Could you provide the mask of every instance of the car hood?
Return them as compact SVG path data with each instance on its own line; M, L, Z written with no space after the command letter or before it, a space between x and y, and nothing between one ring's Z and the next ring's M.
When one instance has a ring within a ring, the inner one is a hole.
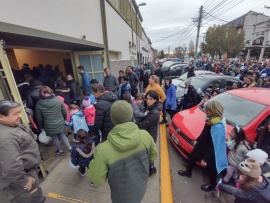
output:
M172 85L173 83L176 87L177 86L181 83L184 82L184 81L177 78L172 80Z
M190 139L192 140L196 140L198 138L202 131L203 130L206 116L204 112L198 107L197 106L186 110L182 111L178 113L174 116L172 121L177 128ZM227 136L228 137L233 127L233 126L226 124Z
M177 87L176 94L176 98L180 98L184 96L184 88L178 85ZM181 84L181 83L180 82L180 84Z

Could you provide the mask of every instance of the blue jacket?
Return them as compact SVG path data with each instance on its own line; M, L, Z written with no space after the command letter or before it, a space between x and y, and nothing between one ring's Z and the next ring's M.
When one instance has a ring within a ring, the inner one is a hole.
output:
M175 85L171 84L170 84L166 90L165 95L166 93L165 108L166 109L171 110L175 110L177 108L176 99L176 89L177 89Z
M269 75L270 77L270 69L266 69L262 70L261 74L266 73L268 77Z
M88 73L84 72L80 75L82 75L82 91L85 92L91 93L92 92L91 89L90 83L91 79Z

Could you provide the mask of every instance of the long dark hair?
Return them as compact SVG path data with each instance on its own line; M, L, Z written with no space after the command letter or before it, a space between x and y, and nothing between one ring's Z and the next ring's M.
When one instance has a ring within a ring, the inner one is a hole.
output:
M258 143L260 144L265 140L266 136L270 136L270 133L268 129L268 126L270 122L270 119L268 119L264 126L260 131L258 139Z
M242 128L238 128L234 127L233 129L235 133L235 137L234 139L235 143L234 150L236 150L240 143L243 142L246 147L249 148L244 141L246 140L246 136L244 130Z
M172 84L172 79L170 77L166 77L164 81L165 81L165 88L169 88L168 87L170 84ZM169 84L167 87L166 83L167 79L169 82Z

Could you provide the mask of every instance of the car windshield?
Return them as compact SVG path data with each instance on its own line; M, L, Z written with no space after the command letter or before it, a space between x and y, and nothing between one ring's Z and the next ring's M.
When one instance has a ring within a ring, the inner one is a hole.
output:
M196 89L198 89L202 87L202 86L206 84L207 81L203 79L194 77L192 77L191 81L191 85ZM185 86L184 82L180 83L179 86L182 86L180 87L185 88Z
M226 120L229 124L234 125L238 124L241 127L245 126L248 124L260 114L266 107L265 105L239 97L236 96L231 94L225 93L223 93L219 95L210 100L213 101L217 101L221 103L224 108L224 115Z
M183 81L187 80L187 74L189 73L184 73L186 74L181 75L178 79Z

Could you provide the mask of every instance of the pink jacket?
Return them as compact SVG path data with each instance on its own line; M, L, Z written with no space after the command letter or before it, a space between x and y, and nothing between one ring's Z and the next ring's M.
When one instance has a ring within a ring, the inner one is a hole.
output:
M96 111L95 107L92 105L89 106L84 108L83 113L85 117L86 121L87 124L89 125L93 125L94 123Z
M66 118L66 122L69 122L70 120L70 115L68 109L68 105L64 103L64 98L61 96L57 96L57 98L61 100L63 103L65 107L66 111L66 116L67 114Z

